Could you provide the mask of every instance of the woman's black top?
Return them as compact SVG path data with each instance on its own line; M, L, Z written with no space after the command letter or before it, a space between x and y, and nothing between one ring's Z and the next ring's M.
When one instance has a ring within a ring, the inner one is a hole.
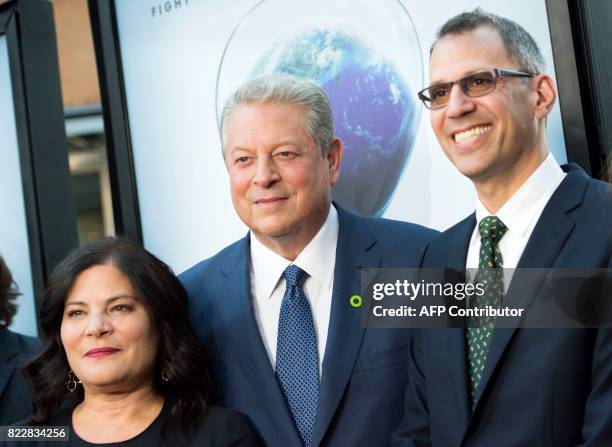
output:
M184 445L191 447L259 447L263 445L248 419L238 412L219 407L209 406L206 415L195 428L186 434L186 443L183 444L181 435L175 425L167 424L169 413L169 405L165 404L157 418L142 432L133 438L124 441L108 443L91 443L79 438L72 428L72 413L75 406L70 406L60 411L50 419L46 426L70 426L69 442L38 442L31 444L40 447L44 446L89 447L99 446L110 447L180 447ZM6 446L24 447L29 444L22 442L7 442ZM19 428L28 428L26 425ZM165 436L163 433L166 425ZM105 427L100 427L101 432Z

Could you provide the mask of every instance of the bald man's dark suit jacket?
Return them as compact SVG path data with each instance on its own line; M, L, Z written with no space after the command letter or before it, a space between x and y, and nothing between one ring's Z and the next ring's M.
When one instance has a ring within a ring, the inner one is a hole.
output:
M22 364L25 358L34 354L39 350L40 344L37 339L12 332L5 328L0 326L0 425L7 425L26 418L32 414L32 403L31 396L22 379L18 373L18 369Z
M408 379L408 347L411 336L411 330L367 329L361 326L362 311L349 306L349 298L361 290L361 267L418 267L425 246L438 232L408 223L357 216L337 206L339 227L329 330L321 375L320 394L315 424L313 446L388 446L391 434L399 422L402 412L402 395ZM289 447L301 445L301 441L292 419L261 338L253 313L249 281L249 266L250 240L248 236L209 259L197 265L180 276L190 295L192 323L211 355L215 390L214 402L240 411L249 417L267 445Z
M404 420L393 438L392 446L479 447L538 447L603 446L612 445L612 335L610 329L517 329L495 328L478 392L476 410L471 414L466 349L465 329L425 329L416 333L411 348L411 380L406 392ZM568 174L550 199L537 223L518 264L519 268L612 268L612 186L589 178L577 165L563 166ZM476 224L475 216L471 215L444 233L428 246L422 266L464 270L471 236ZM541 281L529 282L517 269L503 302L525 304L534 293L526 293L541 286Z

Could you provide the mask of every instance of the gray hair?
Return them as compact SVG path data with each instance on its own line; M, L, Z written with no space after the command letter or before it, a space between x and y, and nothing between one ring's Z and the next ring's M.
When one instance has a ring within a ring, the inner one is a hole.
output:
M519 24L511 20L485 11L480 8L477 8L472 11L459 14L449 19L439 30L437 34L436 39L430 50L430 54L440 39L449 34L459 34L472 31L483 26L488 26L496 30L500 35L502 39L506 50L509 56L519 64L521 70L531 74L538 74L543 72L545 68L545 62L538 46L532 36Z
M317 145L322 159L327 155L334 137L334 133L332 109L327 96L321 88L312 82L295 76L274 74L248 81L240 86L225 103L221 116L220 129L224 156L227 133L227 128L230 116L237 106L259 103L276 103L294 106L304 110L306 118L305 130Z

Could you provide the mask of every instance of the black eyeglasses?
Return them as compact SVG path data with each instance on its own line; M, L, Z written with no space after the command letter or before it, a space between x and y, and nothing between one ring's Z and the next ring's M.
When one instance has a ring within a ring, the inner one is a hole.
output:
M534 77L535 75L529 73L500 69L496 68L490 71L484 71L472 74L452 82L435 84L428 87L418 92L418 97L427 108L434 110L443 108L449 103L452 86L457 83L464 94L470 97L478 97L486 95L495 90L498 79L506 77Z

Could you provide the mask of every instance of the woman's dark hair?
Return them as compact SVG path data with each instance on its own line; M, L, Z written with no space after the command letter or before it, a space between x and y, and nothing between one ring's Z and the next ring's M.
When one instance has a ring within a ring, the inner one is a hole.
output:
M56 267L51 275L40 310L40 326L42 335L47 344L43 352L25 367L25 374L33 388L35 411L28 423L36 425L45 424L65 399L83 400L83 389L80 385L74 393L67 391L66 380L70 368L60 337L60 332L65 302L79 274L92 267L102 265L113 265L126 276L147 309L160 335L159 345L154 371L154 387L165 399L170 408L170 423L175 423L181 432L185 432L194 427L206 412L210 383L209 365L207 357L189 321L187 292L168 266L136 243L126 239L111 237L87 244L73 251ZM161 374L163 369L171 376L168 382L162 381Z
M12 323L12 319L17 310L17 306L13 301L20 295L17 290L10 271L3 258L0 255L0 326L8 327Z

